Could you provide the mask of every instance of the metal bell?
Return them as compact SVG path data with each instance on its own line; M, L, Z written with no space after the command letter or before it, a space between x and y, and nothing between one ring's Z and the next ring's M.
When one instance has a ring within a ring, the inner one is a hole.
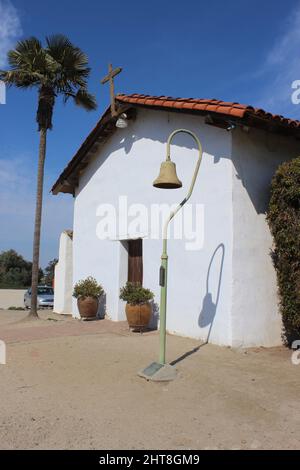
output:
M153 187L164 189L174 189L181 188L182 186L182 182L178 179L176 171L176 167L175 163L169 160L167 160L161 164L160 172L158 178L157 177L153 183Z

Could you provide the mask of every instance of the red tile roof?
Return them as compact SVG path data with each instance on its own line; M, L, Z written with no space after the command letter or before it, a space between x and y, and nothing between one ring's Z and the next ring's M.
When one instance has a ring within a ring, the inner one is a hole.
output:
M300 128L300 121L286 118L280 115L272 114L261 109L235 102L227 102L215 99L176 98L165 96L154 96L139 94L132 94L130 95L120 94L115 97L120 102L129 104L181 110L198 111L221 114L223 116L239 118L251 117L258 118L270 121L274 121L283 125L295 128Z
M286 118L282 116L269 113L261 109L246 105L234 102L227 102L215 99L175 98L167 96L154 96L139 94L117 94L116 101L120 112L130 112L133 108L142 107L146 109L153 109L196 114L209 115L212 117L216 124L221 121L225 122L229 120L247 126L260 128L273 132L295 137L300 139L300 121ZM88 164L90 153L95 145L100 145L116 130L115 123L117 118L111 116L110 108L108 108L98 122L52 187L52 192L55 194L62 192L73 193L75 188L78 183L79 174Z

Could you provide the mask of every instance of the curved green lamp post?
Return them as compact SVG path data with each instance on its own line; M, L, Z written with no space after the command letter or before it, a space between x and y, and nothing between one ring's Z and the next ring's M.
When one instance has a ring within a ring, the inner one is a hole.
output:
M198 147L199 154L189 190L186 196L169 216L165 223L163 231L163 249L161 258L160 277L161 294L160 299L160 336L159 359L159 363L153 363L139 374L149 380L171 380L175 377L175 373L170 365L166 365L166 321L167 299L167 284L168 266L167 239L168 227L170 222L178 212L190 198L194 188L202 158L202 148L199 138L192 132L185 129L178 129L171 133L167 141L167 153L166 160L161 165L160 173L157 179L153 182L153 186L162 189L176 189L182 187L182 183L177 176L175 163L171 161L170 154L170 147L173 137L179 133L185 133L191 136L195 141ZM165 371L161 369L165 367Z

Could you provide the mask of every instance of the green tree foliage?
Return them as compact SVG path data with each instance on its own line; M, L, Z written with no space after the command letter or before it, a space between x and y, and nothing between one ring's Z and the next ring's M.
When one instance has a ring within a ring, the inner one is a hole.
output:
M280 165L273 179L271 186L271 196L268 214L268 221L274 240L273 260L277 275L280 303L284 329L283 334L286 344L290 345L293 340L300 337L300 157Z
M58 261L59 260L55 258L49 262L47 266L44 270L44 284L46 285L53 286L54 274L55 265L56 265Z
M26 288L30 286L31 281L32 263L27 261L19 254L14 250L10 249L12 250L4 251L0 254L0 288ZM40 268L39 273L39 280L43 277L43 272Z

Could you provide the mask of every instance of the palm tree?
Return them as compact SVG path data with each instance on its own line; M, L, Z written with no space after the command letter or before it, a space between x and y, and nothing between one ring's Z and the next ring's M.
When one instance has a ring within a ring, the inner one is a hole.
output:
M18 42L14 50L8 51L8 62L11 70L0 71L0 79L5 82L7 86L13 86L24 89L36 87L38 91L38 106L36 118L40 135L37 182L36 203L33 250L31 309L30 316L38 319L37 308L37 295L39 264L40 238L42 207L43 189L44 167L46 152L47 131L52 128L52 119L55 100L61 94L65 103L72 98L76 104L87 110L93 110L97 107L95 97L87 91L87 81L90 72L87 56L70 42L68 38L62 35L54 35L46 38L46 44L44 48L40 41L34 37Z

